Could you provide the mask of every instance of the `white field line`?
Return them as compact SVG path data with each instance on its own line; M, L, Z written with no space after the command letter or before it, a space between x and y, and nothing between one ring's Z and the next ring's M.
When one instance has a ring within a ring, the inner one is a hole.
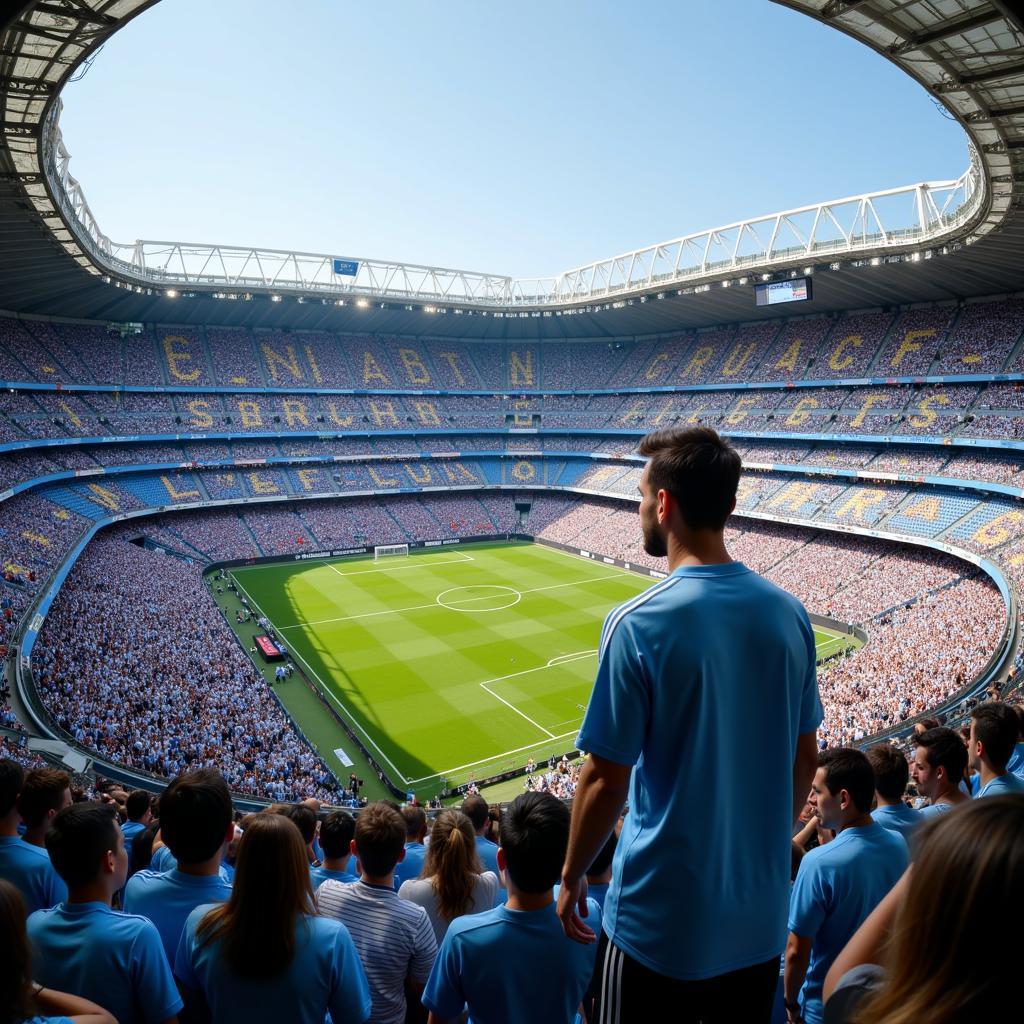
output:
M402 565L398 565L386 569L380 568L360 570L345 572L339 569L331 562L325 559L319 559L320 563L327 566L340 576L351 576L374 573L388 573L406 570L428 568L433 566L463 562L470 562L475 561L475 557L459 552L454 552L461 555L461 557L438 560L423 561Z
M523 712L510 702L489 688L486 682L480 682L479 686L532 725L553 740L555 735L542 726ZM516 673L519 674L527 674L525 673Z
M534 749L554 741L576 736L578 732L574 731L554 736L549 740L539 741L476 761L451 768L420 778L407 780L407 784L414 785L443 777L481 765L499 761L510 756Z
M289 648L289 654L298 659L305 667L308 672L316 678L322 692L334 702L346 715L348 719L359 731L371 747L375 750L382 760L388 764L400 780L405 784L409 782L368 734L360 724L356 716L350 711L345 706L299 653ZM250 603L259 613L261 617L268 618L254 601L236 577L236 584L245 594Z
M597 650L587 650L559 656L551 659L544 665L519 671L484 681L478 685L547 735L553 740L564 739L575 735L575 731L559 735L555 735L534 721L519 709L489 688L489 684L494 684L512 678L546 670L546 669L586 658L598 654ZM410 785L447 775L478 765L501 760L512 755L543 745L546 741L538 742L508 751L465 765L448 769L420 779L409 780ZM578 720L572 719L558 724L555 728Z
M365 618L423 610L439 607L435 599L431 604L395 609L388 609L348 616L344 616L318 620L306 621L283 627L278 627L279 631L289 630L309 626L355 620ZM623 573L615 573L593 578L555 585L540 587L519 591L521 595L578 586L602 580L615 578ZM467 604L476 601L490 600L494 595L485 595L478 598L468 598L462 603Z

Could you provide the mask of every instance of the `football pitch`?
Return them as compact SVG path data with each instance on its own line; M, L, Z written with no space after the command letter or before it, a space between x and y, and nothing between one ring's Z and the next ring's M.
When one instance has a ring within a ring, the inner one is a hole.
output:
M653 585L652 578L536 544L501 542L418 550L405 557L310 560L233 569L231 575L254 609L267 617L296 662L397 784L427 797L473 778L480 779L573 749L595 674L600 630L608 610ZM841 639L816 629L819 657L826 657ZM334 751L321 750L333 770L345 777ZM347 755L356 761L359 751L349 748Z

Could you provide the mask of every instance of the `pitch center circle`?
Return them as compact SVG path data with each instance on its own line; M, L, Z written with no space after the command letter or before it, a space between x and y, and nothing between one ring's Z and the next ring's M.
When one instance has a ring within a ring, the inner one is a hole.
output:
M523 597L519 591L509 587L497 585L477 585L452 588L437 595L435 603L450 610L470 612L492 612L507 609L519 603Z

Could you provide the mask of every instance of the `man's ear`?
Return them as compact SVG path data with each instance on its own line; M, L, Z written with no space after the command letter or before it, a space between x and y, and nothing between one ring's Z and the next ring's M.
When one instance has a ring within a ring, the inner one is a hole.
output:
M660 489L657 494L657 510L659 523L664 525L671 517L674 506L674 500L670 492L664 489Z
M499 846L496 855L496 859L499 870L504 871L506 868L506 857L503 848Z

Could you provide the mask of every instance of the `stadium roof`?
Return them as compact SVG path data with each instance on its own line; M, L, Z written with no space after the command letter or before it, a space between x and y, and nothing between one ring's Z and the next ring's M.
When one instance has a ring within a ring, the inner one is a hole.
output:
M972 143L971 165L957 182L928 183L820 204L694 234L536 281L355 258L355 275L337 275L330 256L168 242L114 243L103 234L71 172L59 130L60 88L110 35L157 0L38 0L19 4L0 20L0 242L0 310L117 322L210 323L476 338L613 338L770 317L949 299L1020 290L1024 280L1024 18L1000 0L775 0L868 44L923 85L962 124ZM813 300L794 306L756 307L753 284L813 274ZM893 198L904 200L913 214L895 222L883 211Z

